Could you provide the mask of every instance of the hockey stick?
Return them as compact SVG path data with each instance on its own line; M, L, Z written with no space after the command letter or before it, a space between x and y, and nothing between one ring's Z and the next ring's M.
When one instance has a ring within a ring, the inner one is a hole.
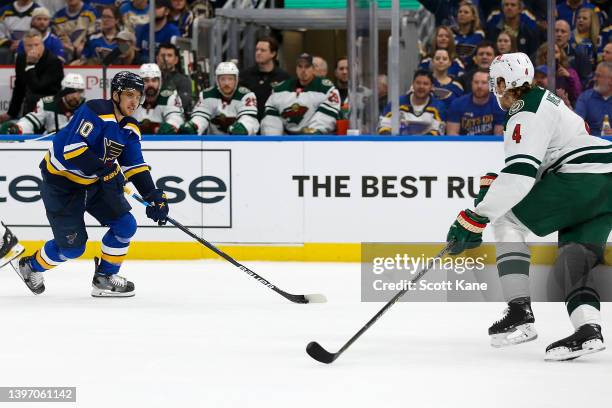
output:
M410 281L410 285L407 285L406 288L400 291L347 342L342 347L337 353L331 353L326 350L318 343L313 341L308 344L305 351L314 359L325 364L329 364L333 362L345 351L364 333L389 309L406 293L412 285L423 277L431 268L435 259L442 258L450 249L455 241L451 241L432 259L430 263L426 266Z
M209 249L246 273L264 285L287 299L295 303L324 303L327 301L325 296L321 294L317 294L297 295L288 293L280 289L253 271L241 264L231 257L206 240L199 237L182 224L168 216L167 221ZM145 206L151 205L147 202L139 195L128 188L124 186L124 192Z

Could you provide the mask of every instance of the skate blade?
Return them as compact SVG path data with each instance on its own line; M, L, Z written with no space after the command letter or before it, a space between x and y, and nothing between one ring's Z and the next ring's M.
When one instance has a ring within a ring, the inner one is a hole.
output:
M491 346L497 348L498 348L516 345L535 340L538 336L533 323L528 323L523 325L517 326L512 332L496 334L491 336Z
M113 297L130 297L135 296L135 291L129 292L115 292L107 290L100 289L95 287L92 288L91 296L94 297L102 297L106 298Z
M582 349L574 351L570 351L565 347L559 347L548 351L545 356L545 361L569 361L585 355L599 352L605 350L606 348L604 344L601 340L596 339L585 342Z
M21 255L25 250L25 249L21 244L17 243L18 244L14 245L8 253L3 256L5 257L0 258L0 268L1 268L8 264L13 260Z
M15 260L13 260L7 263L11 266L11 267L16 273L26 286L33 294L37 295L42 294L45 290L44 282L40 287L34 289L28 285L28 284L19 270L19 267L14 265L13 261Z

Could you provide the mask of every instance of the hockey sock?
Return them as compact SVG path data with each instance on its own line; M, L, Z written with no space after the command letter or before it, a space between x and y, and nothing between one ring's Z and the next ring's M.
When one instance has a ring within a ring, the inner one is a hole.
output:
M497 255L497 266L500 279L505 300L508 302L517 298L530 297L529 286L530 251L528 247L524 242L519 243L502 243L498 244L496 249Z
M130 213L128 213L107 224L111 227L104 236L102 240L102 250L101 261L98 273L108 275L117 274L123 261L127 255L131 239L136 231L136 222L134 218Z
M600 306L600 297L594 287L590 271L599 263L599 257L591 248L577 243L564 244L560 249L553 270L554 277L564 290L566 295L565 301L568 313L575 329L585 324L597 324L601 325Z
M59 248L55 240L51 240L46 242L40 250L36 252L36 256L30 261L32 270L36 272L43 272L53 268L70 259L75 259L81 256L85 250L85 246L77 248Z

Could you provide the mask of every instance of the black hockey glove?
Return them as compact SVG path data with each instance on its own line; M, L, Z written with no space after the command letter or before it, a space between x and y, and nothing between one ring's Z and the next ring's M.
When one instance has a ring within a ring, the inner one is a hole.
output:
M146 213L147 217L158 223L160 226L166 224L169 211L168 203L167 198L163 190L159 189L154 189L145 196L144 200L148 202L150 205L146 207Z

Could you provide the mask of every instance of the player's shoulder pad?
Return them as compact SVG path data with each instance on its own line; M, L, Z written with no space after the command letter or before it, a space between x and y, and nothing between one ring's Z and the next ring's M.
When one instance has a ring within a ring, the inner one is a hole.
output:
M249 93L251 93L251 90L246 87L242 86L241 86L236 90L243 96Z
M119 124L119 127L125 129L131 130L140 140L141 137L141 132L139 126L139 122L134 118L130 116L127 116L122 119Z
M293 90L295 83L295 79L291 78L277 84L273 87L273 91L278 93L279 92L287 91L289 92Z
M220 97L217 89L216 86L211 86L211 87L204 89L201 94L202 99L211 98L216 98Z
M99 115L114 115L114 105L111 100L101 99L94 99L86 102L86 106L95 114Z

